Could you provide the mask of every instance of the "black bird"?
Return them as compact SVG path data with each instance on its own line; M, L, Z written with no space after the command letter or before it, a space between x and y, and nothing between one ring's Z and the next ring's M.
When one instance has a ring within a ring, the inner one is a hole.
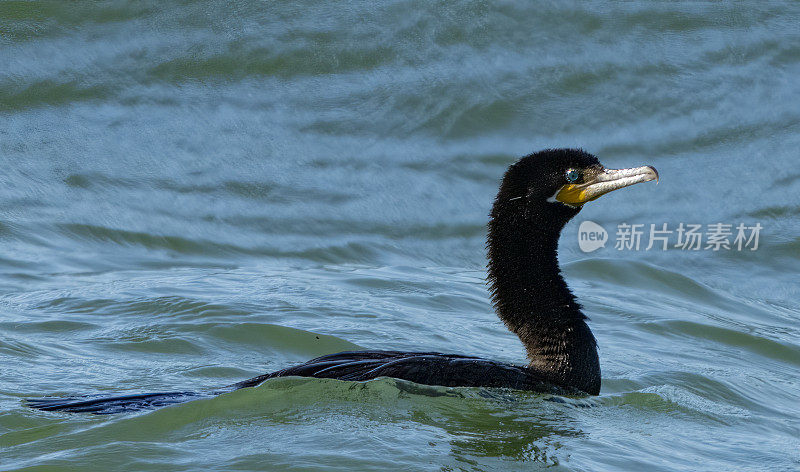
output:
M100 398L81 397L28 399L29 405L40 410L73 412L112 413L158 407L254 386L274 377L295 376L361 381L384 377L398 378L422 384L455 387L499 387L560 394L599 394L601 381L596 341L586 322L580 306L562 278L557 259L558 239L563 226L581 210L582 205L614 190L659 178L656 169L650 166L616 170L604 168L595 156L578 149L548 149L524 157L510 166L504 176L490 215L487 243L488 253L488 279L496 312L508 328L519 337L526 349L529 362L528 366L515 366L475 357L431 352L368 351L344 352L319 357L302 364L240 382L212 392L170 392Z

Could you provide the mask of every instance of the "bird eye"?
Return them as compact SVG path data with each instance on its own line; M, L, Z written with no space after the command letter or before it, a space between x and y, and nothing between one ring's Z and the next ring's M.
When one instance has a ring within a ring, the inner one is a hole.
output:
M566 178L569 182L573 183L580 179L580 172L576 170L572 169L571 169L566 172Z

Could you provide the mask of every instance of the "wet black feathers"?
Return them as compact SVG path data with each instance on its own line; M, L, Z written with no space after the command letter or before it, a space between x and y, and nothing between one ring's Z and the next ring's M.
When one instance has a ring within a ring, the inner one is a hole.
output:
M524 390L563 391L543 382L540 376L525 367L510 365L476 357L432 352L370 351L355 351L327 355L309 361L303 364L272 373L261 378L234 385L238 387L251 386L269 378L287 376L295 376L325 378L353 381L363 381L383 377L397 378L422 384L452 387L503 387Z

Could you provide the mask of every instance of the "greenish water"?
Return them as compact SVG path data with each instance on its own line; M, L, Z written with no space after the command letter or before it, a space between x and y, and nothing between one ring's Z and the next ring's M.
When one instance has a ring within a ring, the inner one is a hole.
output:
M524 470L795 470L800 468L800 284L800 169L800 4L793 2L680 3L520 2L2 2L0 10L0 466L4 470ZM568 281L583 303L600 346L603 386L600 397L551 402L545 396L499 390L430 388L387 379L363 383L278 378L259 387L151 412L103 417L38 412L24 407L23 397L214 388L338 350L362 348L456 352L523 364L524 349L492 313L484 281L484 235L489 206L506 165L537 148L582 146L611 167L651 164L659 169L662 182L626 189L588 205L562 235L561 259ZM591 219L613 234L620 223L762 224L757 251L615 250L612 244L588 254L578 249L578 224Z

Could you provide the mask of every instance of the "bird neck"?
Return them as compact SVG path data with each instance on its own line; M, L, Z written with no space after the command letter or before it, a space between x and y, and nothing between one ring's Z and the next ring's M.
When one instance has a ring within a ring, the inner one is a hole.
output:
M488 277L497 314L511 331L518 335L526 349L531 368L553 383L566 387L573 387L591 394L598 394L600 385L600 368L595 339L588 326L579 305L562 277L557 258L557 249L560 229L545 225L522 224L518 221L506 221L496 216L489 224L488 250L489 254Z

